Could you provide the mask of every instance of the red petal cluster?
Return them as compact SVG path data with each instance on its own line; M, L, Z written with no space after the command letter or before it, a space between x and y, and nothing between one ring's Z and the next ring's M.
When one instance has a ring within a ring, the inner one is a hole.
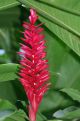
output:
M40 103L45 92L48 90L49 84L47 81L49 80L48 62L48 61L44 59L46 55L45 48L46 48L45 44L44 35L42 34L43 28L41 28L41 24L40 24L36 26L35 23L37 21L38 17L36 14L36 11L32 9L30 9L30 15L29 17L30 23L25 22L24 21L23 26L25 29L23 33L24 34L24 38L21 39L24 41L24 44L21 44L21 52L17 52L23 57L20 58L22 58L20 62L21 66L19 75L21 76L20 80L24 88L29 101L29 115L30 121L36 121L36 114Z

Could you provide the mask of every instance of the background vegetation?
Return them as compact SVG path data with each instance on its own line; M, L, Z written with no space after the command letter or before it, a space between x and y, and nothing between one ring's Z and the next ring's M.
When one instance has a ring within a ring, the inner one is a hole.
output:
M45 24L43 26L45 30L45 32L47 43L47 57L49 61L51 77L51 81L50 79L52 85L48 92L46 93L42 102L40 106L39 111L37 117L37 121L80 121L80 1L78 0L17 0L0 0L0 121L27 121L28 119L26 105L28 102L23 88L20 83L18 79L18 75L17 74L19 65L18 62L19 58L16 52L19 51L19 46L21 34L21 31L23 31L22 25L23 21L27 21L29 13L29 8L31 7L35 8L39 15L40 16L39 21L40 21Z

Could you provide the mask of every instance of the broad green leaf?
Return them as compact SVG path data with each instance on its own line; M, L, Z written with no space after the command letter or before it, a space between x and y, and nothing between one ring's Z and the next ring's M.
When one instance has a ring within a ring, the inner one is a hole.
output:
M78 109L80 108L70 107L63 110L60 110L54 113L53 116L54 117L62 119L70 119L68 120L73 119L80 118L80 109Z
M33 7L44 17L41 17L41 21L46 23L44 24L56 35L67 45L75 52L80 56L80 40L79 42L80 38L80 27L79 20L80 22L80 17L69 13L67 12L62 11L51 6L45 3L39 2L41 1L23 0L18 0L21 1L23 4L28 5ZM74 4L74 2L71 2L73 3L69 5L73 6L71 5ZM69 4L69 0L67 2L67 4ZM77 5L74 6L77 8ZM62 0L61 3L62 4L63 4ZM50 2L52 3L55 1Z
M7 82L0 83L0 98L8 100L13 103L15 103L17 99L16 93L13 85L12 81L5 81ZM17 91L18 93L18 90Z
M72 99L77 101L80 102L80 92L78 90L70 88L66 88L59 90L65 93L71 97Z
M2 121L26 121L27 116L26 115L22 110L18 110L20 111L15 111L14 113L9 116L4 120Z
M14 87L13 88L13 83L11 83L11 80L13 80L17 78L17 73L16 75L17 71L18 67L17 68L18 64L1 64L0 67L0 90L1 94L0 92L0 98L9 100L10 101L13 103L15 103L17 99L17 98Z
M0 111L0 121L4 121L6 118L11 116L14 111L15 110L8 109L10 110L4 110Z
M12 64L1 64L0 67L0 82L8 81L16 79L17 77L18 64L14 64L10 63Z
M0 110L1 117L0 115L0 121L16 121L14 120L19 121L20 120L21 121L25 121L26 116L27 117L25 113L21 110L17 111L16 109L16 111L12 110L5 110L1 112Z
M78 4L76 8L74 8L71 6L77 2L74 0L69 0L71 1L67 0L68 1L61 0L63 1L58 0L54 1L50 0L51 1L45 0L47 1L43 0L39 0L39 2L43 2L41 3L46 4L52 7L62 11L67 12L74 15L79 16L80 16L79 7L80 3L78 1ZM69 1L70 4L67 6L67 5ZM62 1L62 5L61 3Z
M4 37L6 35L6 39L8 38L8 39L11 39L9 38L8 28L10 30L12 27L14 31L14 29L13 26L15 26L16 23L18 24L21 22L19 21L19 16L20 16L20 10L19 10L19 7L13 7L6 10L0 11L0 36L2 35ZM17 28L18 28L18 25ZM1 38L0 39L1 40ZM6 19L5 18L6 18ZM7 35L6 34L7 34ZM7 37L8 36L8 37ZM5 38L4 38L5 39Z
M45 112L47 118L50 114L50 110L52 113L52 109L54 111L57 109L55 108L65 107L73 104L73 102L67 98L64 98L63 94L62 96L61 93L58 92L58 91L56 91L49 89L49 90L44 96L41 104L39 108L40 113L41 111L44 112ZM63 102L63 103L62 104L62 102Z
M80 118L80 109L77 109L77 110L67 113L63 118L69 119L73 119Z
M11 109L15 110L17 108L13 105L7 100L0 99L0 111L3 110L7 109Z
M65 114L69 112L73 111L77 109L77 107L71 106L67 108L66 108L63 110L61 109L54 113L53 116L53 117L60 118L64 117Z
M17 110L17 108L9 102L10 101L0 99L0 121L10 121L8 120L13 121L17 120L16 121L22 120L20 121L25 121L25 118L27 118L26 113L25 115L24 111L20 110Z
M16 6L20 4L17 0L0 0L0 10L8 9L8 8Z
M75 88L80 90L80 64L78 56L75 56L71 50L63 44L59 38L55 35L51 33L52 32L48 30L48 29L44 27L45 31L46 31L45 34L46 38L45 38L47 42L47 59L49 60L49 64L50 76L51 74L50 78L50 81L52 86L51 86L49 91L45 94L43 100L39 109L41 110L39 111L44 111L48 115L50 110L55 110L57 107L57 109L61 107L66 107L71 105L75 102L71 101L73 100L67 97L69 96L65 96L61 93L60 93L58 89L67 88L72 87L70 88ZM57 89L57 91L54 90ZM79 73L76 73L77 72Z

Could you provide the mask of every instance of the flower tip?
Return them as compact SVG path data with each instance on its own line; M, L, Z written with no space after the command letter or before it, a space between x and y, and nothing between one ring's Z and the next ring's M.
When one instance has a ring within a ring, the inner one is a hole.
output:
M35 23L38 18L38 17L35 10L31 8L30 10L30 14L29 19L31 23L31 24L35 24Z
M31 15L34 16L36 15L36 11L35 10L31 8L30 11Z

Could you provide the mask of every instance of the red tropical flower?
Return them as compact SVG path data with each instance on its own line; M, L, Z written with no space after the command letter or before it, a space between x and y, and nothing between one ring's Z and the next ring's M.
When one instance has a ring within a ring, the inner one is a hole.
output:
M22 84L24 88L29 101L29 107L28 105L29 111L29 115L30 121L36 121L36 115L39 105L41 102L44 94L48 89L50 83L48 82L49 78L48 63L48 61L44 59L46 55L45 48L46 48L45 44L44 35L42 34L43 30L43 27L42 29L41 24L37 25L35 25L36 20L37 22L38 16L36 15L36 11L32 9L30 9L30 15L29 17L30 23L25 22L24 21L23 26L25 29L23 33L24 34L24 38L21 39L24 41L24 44L21 44L21 52L18 52L22 57L20 61L21 66L19 74L20 76L20 81Z

